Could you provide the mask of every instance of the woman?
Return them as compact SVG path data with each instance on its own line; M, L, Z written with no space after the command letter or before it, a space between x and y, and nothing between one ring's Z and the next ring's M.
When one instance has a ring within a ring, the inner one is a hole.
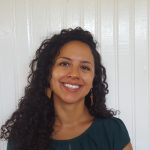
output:
M108 92L108 86L106 80L106 72L101 62L101 58L96 48L96 44L90 32L86 31L79 27L79 28L62 30L59 34L56 34L49 39L44 40L36 53L35 59L31 63L31 72L28 78L28 85L25 89L25 95L21 98L18 109L14 112L9 120L1 127L1 138L4 138L8 140L8 150L132 150L128 133L125 126L121 120L114 117L115 113L111 110L108 110L105 104L106 99L105 97Z

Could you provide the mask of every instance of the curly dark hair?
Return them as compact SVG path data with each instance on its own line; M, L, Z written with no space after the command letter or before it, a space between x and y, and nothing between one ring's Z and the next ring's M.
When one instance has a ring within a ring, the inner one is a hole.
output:
M114 111L107 109L105 102L107 101L105 97L108 92L108 85L106 81L106 71L104 67L101 62L101 57L97 50L97 43L94 39L90 32L82 29L81 27L78 27L74 29L68 28L70 29L64 29L58 34L53 35L52 37L47 39L42 42L41 46L37 49L35 57L32 61L30 65L31 71L28 77L28 84L25 88L25 95L21 98L17 109L1 128L0 138L5 139L13 143L14 150L43 150L52 149L51 142L52 141L50 137L53 131L53 127L55 120L55 112L54 108L53 99L47 96L46 91L50 86L49 82L51 78L52 68L55 62L55 58L59 55L61 47L65 44L70 41L77 40L86 43L90 48L94 58L95 68L95 75L93 83L93 105L91 105L90 91L85 98L85 104L89 111L92 116L104 118L108 117L112 117L116 114Z

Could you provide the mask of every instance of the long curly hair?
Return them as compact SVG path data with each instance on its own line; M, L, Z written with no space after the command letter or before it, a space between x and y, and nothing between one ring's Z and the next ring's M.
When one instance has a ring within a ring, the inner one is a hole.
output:
M97 50L97 43L90 32L82 29L81 27L78 27L74 29L68 28L70 29L64 29L59 33L54 35L50 38L44 40L36 52L35 57L31 62L30 67L31 71L28 77L28 84L25 88L25 92L24 96L20 99L19 104L17 109L1 128L0 138L8 140L11 143L14 150L48 150L46 149L52 150L52 144L51 135L53 131L53 127L55 120L55 112L54 108L53 99L47 96L46 91L50 86L49 80L50 82L52 72L52 68L55 62L55 58L59 55L61 47L65 44L70 41L77 40L86 43L90 48L94 58L95 68L95 75L93 83L93 90L92 88L93 96L93 105L91 105L90 91L85 98L85 104L89 111L92 116L104 118L108 117L112 117L116 114L114 111L107 109L105 102L106 102L106 97L105 97L108 92L108 85L106 81L106 72L105 68L102 64L100 55Z

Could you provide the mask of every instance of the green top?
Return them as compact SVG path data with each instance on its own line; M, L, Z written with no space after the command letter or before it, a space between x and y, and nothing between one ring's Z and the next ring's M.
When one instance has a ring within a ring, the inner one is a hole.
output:
M130 141L129 135L127 130L124 124L120 119L113 117L114 118L101 119L99 118L95 119L95 120L92 124L85 132L78 136L72 139L66 140L54 140L52 141L54 150L122 150ZM7 150L14 150L10 148L10 144L8 144Z

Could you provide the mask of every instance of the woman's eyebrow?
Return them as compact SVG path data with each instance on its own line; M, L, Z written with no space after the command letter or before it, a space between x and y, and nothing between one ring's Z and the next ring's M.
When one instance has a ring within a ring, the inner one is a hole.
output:
M60 57L57 59L66 59L71 61L73 59L66 57Z
M66 57L60 57L57 59L66 59L70 61L73 59ZM81 62L81 63L92 64L90 61L84 60L82 61Z

